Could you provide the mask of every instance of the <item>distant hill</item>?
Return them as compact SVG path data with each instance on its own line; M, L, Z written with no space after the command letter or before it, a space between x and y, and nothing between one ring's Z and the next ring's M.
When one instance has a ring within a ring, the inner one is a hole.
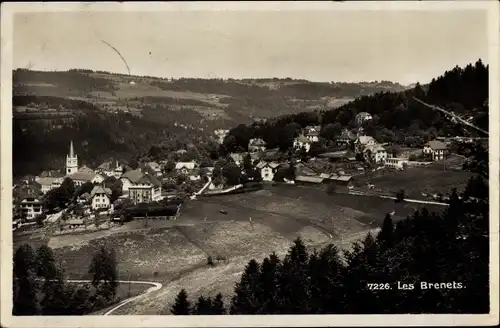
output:
M350 101L359 96L385 91L400 91L406 89L402 85L386 81L378 82L344 83L320 83L301 80L271 78L267 79L197 79L193 78L177 79L165 79L142 76L130 76L90 70L75 70L55 72L34 71L19 69L13 72L13 95L51 96L88 101L101 110L111 112L125 111L159 123L177 121L184 124L196 124L200 127L211 129L214 125L227 127L241 123L248 123L257 118L267 118L282 115L337 107Z
M130 76L90 70L73 70L61 72L50 72L20 69L13 71L13 83L14 149L13 158L15 175L36 174L45 169L55 169L63 167L69 141L73 140L81 161L89 165L96 165L112 156L130 160L146 153L152 145L169 143L169 147L177 148L201 142L217 128L228 128L241 123L249 124L260 119L289 114L336 108L360 96L377 92L403 90L404 86L388 82L336 83L318 83L301 80L271 78L263 79L224 80L220 79L165 79L142 76Z

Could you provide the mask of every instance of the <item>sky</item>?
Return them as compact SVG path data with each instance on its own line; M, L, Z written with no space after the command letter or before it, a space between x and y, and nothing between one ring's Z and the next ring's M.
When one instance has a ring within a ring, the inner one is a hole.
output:
M63 70L79 68L127 73L126 67L117 54L100 40L110 43L123 55L131 70L131 74L164 77L232 78L283 77L302 78L314 81L347 82L385 80L407 84L418 82L425 83L457 65L463 66L480 58L488 64L487 18L485 11L462 10L458 11L219 11L119 12L92 12L17 13L14 17L13 64L15 68L27 68L35 70Z

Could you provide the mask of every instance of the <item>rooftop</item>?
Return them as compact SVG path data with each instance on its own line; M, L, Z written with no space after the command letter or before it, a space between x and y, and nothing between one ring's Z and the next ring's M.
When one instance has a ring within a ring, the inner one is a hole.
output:
M435 140L428 142L426 145L430 147L431 149L436 150L446 150L447 148L446 144L443 143L443 142L436 140Z

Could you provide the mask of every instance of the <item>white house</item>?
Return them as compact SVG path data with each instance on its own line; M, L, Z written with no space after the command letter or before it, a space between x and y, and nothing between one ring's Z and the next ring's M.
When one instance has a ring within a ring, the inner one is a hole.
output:
M447 157L448 151L446 144L440 141L436 140L432 141L431 141L424 145L423 152L424 154L429 155L433 159L431 160L435 161L441 160Z
M32 197L26 197L18 204L18 208L19 208L24 218L28 220L32 220L34 219L43 212L43 202L40 200L36 198Z
M108 188L104 188L100 186L95 186L92 190L90 194L91 203L91 207L93 210L102 209L108 209L112 206L111 203L111 190Z
M154 172L157 177L161 177L162 176L162 172L161 165L159 163L155 162L148 162L147 164L152 171L154 171Z
M273 181L274 177L274 176L280 165L279 163L273 162L268 163L266 162L259 162L256 167L260 170L263 181Z
M104 175L100 174L94 174L94 178L90 181L95 184L99 184L103 182L106 178Z
M253 138L255 139L251 139L249 142L248 148L249 152L254 152L265 151L266 149L266 145L265 141L259 138Z
M193 170L197 167L196 162L192 161L188 162L177 162L175 168L175 170L184 174L188 174L189 172Z
M158 201L162 199L161 192L161 182L157 178L150 174L145 173L140 169L127 172L119 179L122 181L122 190L124 194L128 194L130 199L135 203L141 203L145 202Z
M356 139L355 144L355 146L356 152L361 153L365 147L372 146L378 143L376 141L373 137L369 136L360 136Z
M219 130L215 130L214 133L216 137L218 143L221 144L222 144L225 138L229 132L229 130L221 129L217 129Z
M40 184L41 188L41 192L44 194L53 189L57 188L62 184L63 178L61 177L57 178L53 177L46 177L40 178L42 177L38 177L34 179L36 180L35 181Z
M305 136L311 143L315 142L318 142L319 140L319 131L318 131L314 129L309 131L308 130L305 134Z
M355 120L357 125L361 125L364 123L373 119L372 115L366 112L362 112L358 114L357 113Z
M406 158L399 158L393 157L389 157L385 159L384 166L390 168L402 170L404 167L404 165L408 163L408 159Z
M312 142L305 136L303 135L299 135L298 137L294 139L293 148L297 150L303 148L307 151L305 152L309 152L311 145Z
M75 186L80 186L88 182L99 181L103 182L104 178L101 176L97 177L97 174L93 173L80 172L76 172L68 176L73 182L74 182Z
M368 161L370 161L378 164L379 163L383 163L387 157L387 153L385 149L381 146L377 144L372 144L370 145L365 147L363 151L364 158Z

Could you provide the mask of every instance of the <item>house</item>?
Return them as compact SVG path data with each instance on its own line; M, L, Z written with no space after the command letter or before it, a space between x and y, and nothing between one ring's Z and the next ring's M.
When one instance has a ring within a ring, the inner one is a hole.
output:
M303 133L305 134L313 132L315 132L319 133L321 129L321 126L319 125L309 125L311 126L307 126L303 129Z
M293 146L293 148L297 150L304 149L305 149L306 152L309 152L311 145L312 142L305 136L303 135L299 135L298 137L294 139Z
M336 138L335 141L339 146L347 146L355 142L356 138L357 138L356 135L349 130L348 129L344 129L339 137Z
M339 151L323 153L318 155L318 157L327 159L331 162L337 162L348 161L351 156L350 156L349 152L345 150L346 151Z
M25 197L25 198L21 200L18 204L18 208L20 211L24 220L33 220L39 215L43 213L43 202L37 198L33 197Z
M74 182L75 186L80 186L88 182L95 183L99 183L103 181L104 177L100 175L94 173L76 172L68 176L73 182Z
M377 144L376 140L373 137L369 136L360 136L356 139L355 144L355 149L357 153L362 153L365 147L370 146Z
M212 181L209 186L208 189L211 190L217 189L217 190L225 188L224 187L224 186L222 182Z
M314 185L318 185L322 183L324 179L319 176L296 176L295 181L296 184L305 185L309 185L313 184Z
M387 158L386 158L384 162L384 166L389 168L401 170L403 169L405 164L408 164L408 159L406 158L389 157Z
M85 165L84 165L78 169L78 173L79 172L90 174L95 174L94 170L93 170L87 166Z
M119 179L122 181L122 190L124 194L128 193L129 197L135 204L139 203L157 201L161 200L161 182L157 178L150 174L145 173L140 169L127 172Z
M366 122L370 121L373 119L371 114L370 114L366 112L359 112L361 113L357 114L355 119L358 126L362 125Z
M93 210L102 209L109 209L111 206L111 196L112 192L111 189L102 187L100 186L95 186L90 193L91 207Z
M448 150L446 144L440 141L436 140L432 141L431 141L424 145L423 152L426 155L432 158L433 161L437 161L440 160L445 159L448 154Z
M63 179L62 177L58 178L52 177L45 177L43 178L36 178L35 180L41 187L41 192L44 194L51 190L59 187L62 183Z
M157 177L161 177L162 175L162 169L160 164L155 162L148 162L147 164L149 167L154 173Z
M192 161L188 162L177 162L175 166L175 170L181 173L186 174L191 171L195 169L197 166L196 162Z
M231 158L235 163L235 164L239 166L240 165L243 163L244 157L247 155L244 153L232 153L229 155Z
M216 139L219 144L222 144L226 136L228 135L229 131L230 130L222 129L217 129L219 130L215 130L214 132Z
M90 203L91 197L90 193L86 192L78 197L77 202L78 204L82 204L82 205Z
M266 145L265 141L259 138L254 138L249 141L248 150L250 152L256 152L265 151L266 149Z
M77 228L82 227L86 224L85 223L83 219L69 219L64 223L64 227L66 228L73 229Z
M377 144L370 144L364 148L363 153L365 160L374 163L383 163L387 157L387 153L385 149L381 145Z
M280 164L276 162L271 162L269 163L265 162L261 162L257 164L256 168L260 171L261 175L263 181L273 181L274 177L274 176L276 172L280 166Z
M320 141L319 140L319 130L312 129L308 131L307 131L304 135L311 143Z

